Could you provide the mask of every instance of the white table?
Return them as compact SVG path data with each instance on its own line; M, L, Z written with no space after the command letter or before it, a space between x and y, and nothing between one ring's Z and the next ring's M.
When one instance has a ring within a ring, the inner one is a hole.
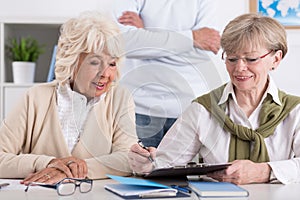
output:
M42 199L45 200L56 199L63 200L67 199L86 200L120 200L123 199L104 189L104 184L115 183L115 180L106 179L108 180L100 180L94 181L93 189L90 193L83 194L78 191L76 191L74 195L62 197L64 196L58 196L55 190L51 189L42 188L37 186L33 188L30 188L28 192L24 192L23 188L14 189L14 190L8 188L0 190L0 200L7 200L5 199L13 200L17 199L38 200ZM251 200L300 200L300 184L292 184L288 185L278 184L253 184L247 185L240 186L248 190L250 195L248 199ZM177 198L183 200L188 200L197 199L196 195L192 193L191 197L185 198ZM163 200L167 200L165 197ZM0 182L3 182L3 178L2 180Z

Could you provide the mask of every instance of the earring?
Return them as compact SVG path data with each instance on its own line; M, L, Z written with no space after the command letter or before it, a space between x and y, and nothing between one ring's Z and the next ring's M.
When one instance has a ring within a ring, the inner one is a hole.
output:
M272 66L272 70L275 70L274 66L273 68Z

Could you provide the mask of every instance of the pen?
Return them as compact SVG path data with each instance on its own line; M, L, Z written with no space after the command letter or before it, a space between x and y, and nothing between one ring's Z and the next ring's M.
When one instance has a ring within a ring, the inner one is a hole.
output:
M139 198L154 198L163 197L167 197L176 196L176 193L174 192L153 192L149 193L141 194L140 193Z
M0 183L0 189L3 187L10 185L9 183Z
M138 143L142 148L148 151L149 151L147 147L143 144L141 140L139 140ZM150 156L148 157L149 161L154 162L153 158Z
M185 187L183 187L176 185L171 185L171 187L178 190L179 191L186 193L191 193L191 190Z

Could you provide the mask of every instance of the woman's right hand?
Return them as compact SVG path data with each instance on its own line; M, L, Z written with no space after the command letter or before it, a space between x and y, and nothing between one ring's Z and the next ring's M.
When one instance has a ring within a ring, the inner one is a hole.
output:
M45 168L37 172L33 173L30 174L21 181L19 182L22 184L27 185L31 183L32 182L37 182L49 184L54 184L63 179L67 177L65 173L58 169L54 168Z
M153 170L154 166L153 164L149 159L150 155L153 160L154 160L156 156L156 148L152 147L148 147L148 150L147 150L143 148L139 145L137 144L133 144L135 145L132 145L128 154L129 160L129 164L131 168L135 173L140 174L145 174L150 172Z
M84 160L76 158L77 157L68 157L64 158L59 158L51 160L47 166L47 167L37 172L28 175L25 179L21 181L21 183L27 185L31 182L41 182L46 183L53 184L59 181L64 178L68 177L69 178L86 178L87 174L88 171L86 162Z

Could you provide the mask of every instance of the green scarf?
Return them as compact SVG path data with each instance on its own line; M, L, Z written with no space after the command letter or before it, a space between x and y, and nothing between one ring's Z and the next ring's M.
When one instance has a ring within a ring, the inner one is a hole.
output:
M224 85L216 89L205 95L201 96L194 100L194 102L198 102L206 108L220 124L223 129L231 133L231 137L229 151L229 162L236 160L245 159L249 159L254 162L268 162L269 158L267 150L264 142L264 138L266 138L274 134L275 129L279 123L283 121L294 107L300 103L300 97L288 95L278 89L279 99L282 103L282 106L275 103L269 93L262 104L262 108L260 112L259 118L260 122L260 127L255 130L250 129L241 125L235 124L225 113L225 103L219 106L218 103L223 93L225 86ZM250 142L254 140L254 146L252 152L250 152Z

